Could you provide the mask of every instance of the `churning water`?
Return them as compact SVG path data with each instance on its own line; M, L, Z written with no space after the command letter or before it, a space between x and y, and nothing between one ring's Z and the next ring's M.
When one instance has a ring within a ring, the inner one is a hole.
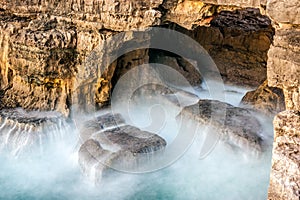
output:
M36 151L26 152L17 157L13 156L10 152L2 151L0 155L0 199L11 200L57 199L84 200L96 200L100 199L111 200L157 199L208 200L220 199L229 200L251 200L262 200L267 198L271 160L271 145L267 146L265 152L259 157L251 157L235 151L220 141L211 153L203 159L198 158L201 147L201 137L197 137L189 148L181 158L168 167L151 173L139 174L129 174L117 172L103 179L100 185L95 186L83 176L77 163L78 139L78 129L71 123L67 126L62 126L60 130L64 132L63 136L55 137L54 142L43 142L43 151L38 147ZM225 101L237 106L246 89L227 86L225 90ZM170 119L164 127L158 132L169 143L173 141L176 130L176 120ZM264 117L259 117L265 128L263 135L268 144L272 144L272 129L271 120ZM208 98L207 91L200 89L195 92L199 96ZM145 123L138 112L131 117L142 120L139 123ZM179 111L173 110L165 115L175 115ZM142 112L142 106L139 111Z

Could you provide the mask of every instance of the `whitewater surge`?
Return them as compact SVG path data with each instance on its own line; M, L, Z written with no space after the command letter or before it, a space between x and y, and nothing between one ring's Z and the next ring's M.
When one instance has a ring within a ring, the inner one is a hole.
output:
M182 156L170 165L160 170L151 173L139 174L131 174L115 171L109 176L104 177L100 184L95 186L92 182L82 175L79 168L77 154L80 141L79 131L81 119L87 120L107 113L101 110L100 112L87 116L78 116L78 119L71 122L60 120L54 122L55 126L45 126L41 132L34 137L35 145L43 148L42 154L37 151L31 151L27 154L16 159L4 151L0 151L0 199L58 199L91 200L106 199L110 200L159 199L201 199L229 199L266 199L269 180L271 161L272 127L271 120L263 116L257 115L265 130L260 134L265 142L265 149L261 157L249 157L222 142L217 142L211 152L206 156L201 156L203 141L207 134L214 134L208 126L200 126L195 137ZM179 125L175 118L180 112L180 108L166 100L164 105L151 104L152 108L152 114L146 106L141 104L132 106L137 110L131 112L130 120L126 122L147 131L155 131L167 141L167 147L175 140L178 132ZM20 152L26 142L33 141L30 137L34 126L24 125L21 132L15 132L21 126L14 122L10 122L8 127L8 118L3 118L0 123L2 148L9 143L13 144L13 151ZM247 89L230 86L225 86L224 93L226 102L238 107L241 98L246 93ZM184 93L180 94L185 106L197 102L198 98L210 98L209 93L204 87L195 89L195 96L186 97ZM152 126L153 118L163 110L165 121L160 127ZM89 178L94 179L95 171L91 170ZM18 142L7 142L7 137ZM13 131L16 136L11 138Z

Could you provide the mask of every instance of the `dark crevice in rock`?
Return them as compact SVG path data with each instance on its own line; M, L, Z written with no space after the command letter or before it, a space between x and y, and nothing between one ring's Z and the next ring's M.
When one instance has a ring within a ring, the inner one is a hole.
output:
M274 30L271 25L271 21L268 17L261 15L257 9L244 9L231 12L227 11L222 12L218 15L215 15L211 23L211 27L198 26L191 31L173 22L165 23L159 27L175 30L187 35L191 37L201 44L206 49L217 65L225 82L250 86L259 86L266 78L266 74L267 52L273 39ZM120 77L133 68L141 64L152 63L156 63L165 64L181 72L192 85L196 85L201 83L201 77L196 75L199 74L188 61L172 53L158 50L151 49L149 50L139 50L135 52L131 52L118 58L113 64L114 66L110 67L113 71L111 81L111 90L113 90Z
M153 8L153 9L161 12L162 16L161 18L162 22L164 22L166 15L168 11L167 7L166 9L165 6L168 1L169 0L163 0L162 4L160 4L157 8Z
M196 86L201 84L202 82L202 78L200 73L197 68L197 64L195 63L192 64L191 61L186 60L186 59L178 55L168 51L155 49L150 49L149 52L149 62L152 63L156 63L168 66L174 69L178 72L185 77L185 78L191 85Z
M233 29L239 29L245 31L258 31L262 29L269 29L271 25L271 20L266 16L261 15L259 9L249 8L245 9L232 11L223 11L218 14L211 22L211 26L214 27L229 27Z
M75 101L77 95L63 94L58 93L61 91L66 92L70 90L56 88L58 82L64 83L68 82L68 87L73 85L70 79L78 76L80 65L84 64L85 58L97 45L106 40L111 34L119 33L119 29L99 23L90 24L91 20L86 23L77 19L69 21L66 15L61 16L57 10L52 11L57 14L50 13L41 15L37 18L33 16L21 17L5 14L4 22L27 21L21 25L16 25L10 38L14 51L10 54L8 61L11 68L24 82L18 84L26 85L31 90L45 85L48 92L55 90L55 94L65 96L65 100L59 101L55 98L50 102L65 102L66 105L61 107L69 107L67 98L72 97L72 103L81 101ZM267 24L271 21L253 9L246 9L229 12L219 12L220 6L206 5L202 7L203 17L210 23L211 27L195 26L193 30L189 30L173 22L169 19L164 19L167 12L177 6L176 2L163 1L159 4L155 4L154 8L163 14L159 17L162 21L160 27L171 29L189 35L202 45L212 57L218 67L223 78L226 82L254 86L258 86L266 77L266 66L267 52L274 33L272 28ZM123 74L137 65L147 63L155 57L153 53L142 50L131 55L124 55L115 61L115 66L102 73L102 77L95 77L104 79L94 91L105 90L109 95L116 83ZM196 74L189 62L177 56L167 54L159 57L164 60L165 64L169 63L182 73L193 85L200 84L201 80ZM13 88L4 97L10 104L20 98L19 88ZM96 75L96 69L85 69L88 73ZM108 102L107 95L99 97L103 99L102 103ZM45 93L42 99L49 98ZM86 98L94 98L93 94ZM90 102L90 100L85 100L81 102ZM35 68L40 65L40 69ZM87 92L82 90L83 94ZM51 79L46 81L43 79Z
M104 28L102 28L97 31L101 34L114 33L119 33L119 32L112 29L106 28L102 27Z
M3 9L1 10L0 11L0 16L1 22L24 22L22 23L26 22L28 23L32 20L36 18L36 15L24 16L20 16L10 13L10 12Z

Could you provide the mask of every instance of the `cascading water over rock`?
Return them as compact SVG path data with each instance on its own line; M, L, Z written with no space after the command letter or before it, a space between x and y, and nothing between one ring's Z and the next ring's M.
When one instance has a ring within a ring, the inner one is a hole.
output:
M66 119L60 114L55 112L38 112L36 111L28 112L21 109L13 109L9 110L0 110L0 150L10 151L15 156L27 151L33 150L33 147L38 147L41 152L45 143L61 140L65 137L66 131L70 126Z

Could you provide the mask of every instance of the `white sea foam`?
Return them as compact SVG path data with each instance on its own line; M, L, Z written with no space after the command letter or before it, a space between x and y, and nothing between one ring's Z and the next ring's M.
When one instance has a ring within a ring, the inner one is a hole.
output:
M39 136L38 140L43 149L42 154L37 151L17 159L11 157L4 152L0 153L0 199L54 199L91 200L106 199L111 200L115 199L122 200L128 199L132 200L137 199L208 199L212 200L217 199L266 199L269 180L271 157L272 126L269 120L260 115L260 119L264 124L265 131L261 135L269 144L261 158L247 158L222 142L218 142L212 152L204 158L200 156L201 147L205 134L209 134L206 127L200 127L201 132L184 155L170 166L156 172L138 175L116 172L109 176L104 178L100 185L94 186L82 176L77 163L77 148L78 131L74 125L64 129L65 124L59 124L58 134L52 134L51 137L55 142L48 143ZM144 130L152 131L158 127L151 126L152 118L158 117L159 113L163 112L166 119L158 132L169 144L173 142L178 131L178 124L174 117L180 112L179 108L168 102L153 109L158 113L152 112L147 105L133 105L131 116L131 122ZM226 102L237 105L247 89L226 86L225 96ZM208 90L197 88L196 93L199 98L209 98ZM80 115L81 120L88 119L92 117ZM194 102L187 99L185 106ZM183 92L180 98L185 99ZM96 115L101 115L106 112L101 112ZM76 120L77 126L80 121ZM61 137L66 135L70 137Z

